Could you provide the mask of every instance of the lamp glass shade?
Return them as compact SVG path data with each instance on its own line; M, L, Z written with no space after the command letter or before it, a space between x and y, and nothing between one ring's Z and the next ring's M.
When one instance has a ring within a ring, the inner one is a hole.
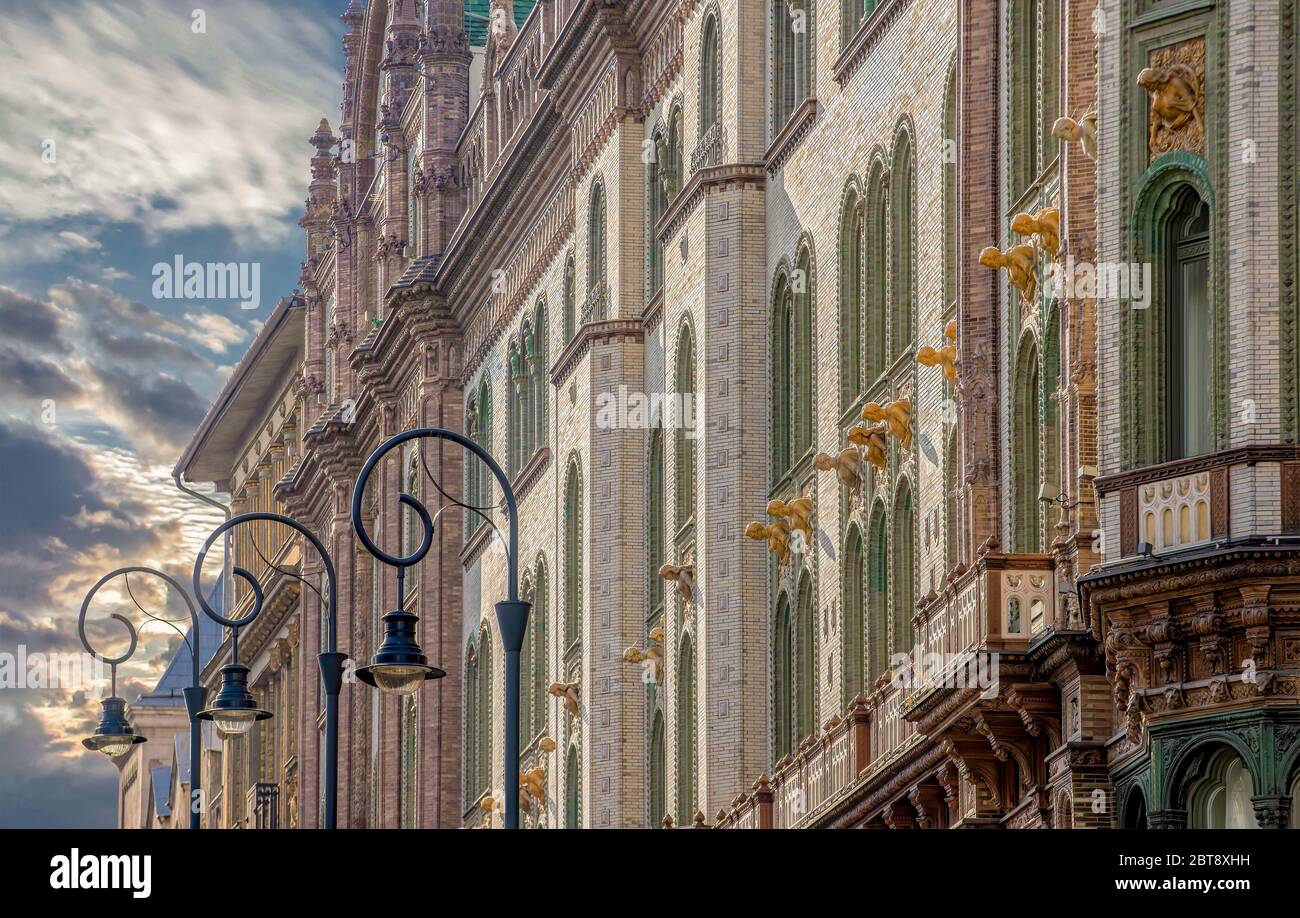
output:
M123 736L121 737L105 737L99 746L99 751L112 758L117 758L127 753L135 743L132 736Z
M211 713L213 721L222 734L229 736L238 736L246 734L256 720L256 712L245 710L215 710Z
M413 695L426 680L428 672L428 667L393 665L395 666L375 666L370 669L376 686L385 693L403 696Z

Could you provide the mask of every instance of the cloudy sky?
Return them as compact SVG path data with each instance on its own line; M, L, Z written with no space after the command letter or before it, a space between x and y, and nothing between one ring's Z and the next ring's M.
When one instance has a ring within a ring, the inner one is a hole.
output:
M337 126L342 68L339 17L346 0L186 0L0 1L0 341L0 654L77 651L76 619L83 595L102 573L125 564L157 565L186 581L198 544L219 518L172 487L169 469L275 301L295 288L303 250L299 220L309 178L310 136L322 116ZM112 826L115 818L116 767L79 746L99 713L93 691L0 687L0 826ZM246 310L236 298L156 298L154 265L186 262L258 265L260 307ZM157 681L176 639L156 625L143 632L134 660L119 673L119 693L130 700ZM108 612L123 611L124 591L105 590L91 617L107 652L120 648ZM175 599L133 579L136 595L146 607L178 618Z

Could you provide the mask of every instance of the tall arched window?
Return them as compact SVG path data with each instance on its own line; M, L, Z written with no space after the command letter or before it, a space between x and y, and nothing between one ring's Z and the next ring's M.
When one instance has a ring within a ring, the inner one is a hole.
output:
M681 105L674 105L670 113L668 141L668 179L666 185L667 197L669 201L674 200L683 187L684 180L683 169L683 146L684 142Z
M657 424L651 429L647 465L648 489L647 516L647 575L649 587L649 597L648 608L650 617L654 617L663 611L665 587L665 582L658 574L659 569L665 561L665 530L666 518L664 478L664 434L662 425Z
M333 404L335 400L335 370L334 349L328 344L332 339L336 308L336 296L332 291L325 300L324 326L324 340L326 344L324 351L324 396L327 404Z
M956 297L957 245L957 165L956 161L957 123L956 70L955 62L949 69L945 94L945 102L943 118L944 129L942 166L943 176L944 262L942 305L945 311L954 306Z
M1031 339L1027 339L1022 347L1017 361L1013 415L1014 428L1015 512L1014 550L1020 552L1038 552L1042 550L1042 523L1041 504L1038 497L1041 480L1040 420L1040 383L1038 349Z
M905 132L900 134L896 145L891 168L890 195L891 217L891 278L893 289L890 336L892 357L897 358L912 350L915 335L916 311L915 241L916 235L916 217L914 203L914 168L910 137Z
M852 39L861 23L868 13L869 8L873 8L876 0L841 0L841 45L847 45Z
M841 624L843 635L843 653L842 668L844 685L842 705L846 707L856 694L866 690L865 665L864 578L864 563L862 539L856 525L851 525L843 554L843 592Z
M868 387L888 368L887 336L888 332L887 311L888 270L886 257L887 207L886 174L882 163L877 160L871 171L866 191L865 240L865 332L864 363L865 381Z
M1258 829L1259 825L1252 802L1253 780L1250 771L1240 757L1234 751L1225 749L1211 760L1205 772L1190 794L1189 827L1201 829Z
M699 133L700 139L720 120L720 66L718 25L716 17L710 16L704 25L700 56Z
M582 636L582 601L581 588L583 580L582 533L583 500L580 469L576 460L569 465L564 494L564 554L565 576L564 603L565 621L564 632L566 649L576 644Z
M562 330L565 345L571 341L576 331L576 277L573 256L571 252L566 258L563 276Z
M697 804L697 785L695 759L697 737L696 714L695 663L690 636L685 636L682 641L678 656L677 690L676 707L678 721L677 752L677 823L682 826L691 824Z
M544 300L539 300L536 308L531 346L526 339L525 345L531 348L529 355L530 374L532 382L531 415L533 422L529 457L539 449L548 445L549 437L549 396L550 392L548 342L549 330L547 308Z
M588 242L587 307L584 311L584 321L597 321L604 318L602 298L607 290L606 251L606 240L607 210L603 184L598 180L592 185L588 225Z
M403 491L419 500L422 468L419 441L408 442L405 451L405 465L403 475ZM424 531L421 518L410 508L403 505L401 511L403 521L402 530L402 552L409 555L419 547L424 537ZM418 588L420 564L407 569L404 579L405 599L409 600Z
M663 817L667 815L665 789L666 765L665 726L662 710L656 708L653 716L650 736L648 769L649 783L648 803L649 809L649 824L651 828L658 828L662 823Z
M549 682L548 671L549 592L547 572L544 560L538 559L533 588L532 608L528 626L530 636L528 644L531 664L526 673L531 677L529 682L524 683L524 693L531 691L532 698L531 711L532 715L529 740L535 739L546 731L547 723L546 714ZM527 728L530 722L522 721Z
M534 654L535 640L535 630L536 592L530 573L524 575L526 579L520 588L520 596L534 607L526 623L524 640L520 655L520 734L521 764L524 760L523 752L528 746L533 737L532 729L536 699L533 689L537 660Z
M399 828L418 828L419 769L418 764L419 736L417 694L400 698L402 711L399 726L399 744L400 748L399 767Z
M778 135L797 107L810 95L809 35L813 34L812 5L808 0L787 0L772 3L772 88L773 112L772 135Z
M794 633L788 594L782 591L777 603L773 649L774 662L773 687L774 758L778 760L794 751L793 713L794 709Z
M479 748L481 741L479 730L481 702L478 692L479 678L479 664L477 643L471 640L467 649L465 661L464 747L463 754L464 793L466 809L484 789L480 786ZM378 825L377 815L374 824Z
M1210 240L1210 209L1190 186L1180 192L1166 226L1169 253L1166 284L1169 295L1165 312L1168 371L1166 388L1167 458L1171 460L1204 454L1213 451L1213 373L1209 371L1213 361L1209 262Z
M654 161L647 165L647 202L648 220L646 237L647 251L647 272L651 297L662 288L664 276L663 263L663 248L655 230L667 209L667 180L666 143L661 132L656 130L652 139L652 146L655 156Z
M951 571L958 563L959 546L958 481L957 474L959 463L955 424L948 439L944 459L944 512L945 542L944 573Z
M565 828L574 829L581 828L581 775L577 745L576 741L570 745L566 763L565 812Z
M476 750L477 754L478 785L481 790L485 790L491 786L492 778L492 752L493 738L492 715L492 635L490 630L485 627L479 632L479 658L477 698L479 721L479 742Z
M811 253L805 245L798 253L794 278L793 301L795 311L790 350L794 357L794 371L790 376L793 436L791 462L799 463L811 447L813 440L813 386L812 347L814 338L812 296L814 282L814 267Z
M524 449L522 430L527 423L524 413L525 381L523 363L517 344L512 342L508 351L507 420L507 474L513 479L521 466Z
M421 198L417 191L417 182L419 174L419 162L416 151L422 144L422 140L418 137L407 152L407 187L408 191L407 204L407 242L406 255L410 258L418 257L421 250L420 239L421 224L420 215Z
M889 667L888 610L889 573L888 533L884 506L879 500L873 505L868 525L866 577L866 588L868 658L871 664L868 675L868 686L873 686L875 682Z
M771 337L773 361L772 374L772 460L774 480L781 478L789 469L791 463L792 443L790 380L793 375L794 310L793 295L788 277L783 272L777 276L774 294Z
M916 612L916 577L915 510L910 485L904 480L900 485L894 501L892 542L893 556L894 625L893 630L892 653L911 651L914 636L912 620Z
M816 681L815 626L812 580L806 571L799 585L796 617L798 646L796 650L797 683L796 690L797 716L795 740L797 744L816 733L815 691Z
M861 353L862 331L862 279L864 248L862 199L855 186L850 185L844 195L841 217L839 246L840 264L839 288L840 304L840 329L841 411L846 410L848 406L862 391L862 368Z
M464 489L467 501L472 506L476 506L480 491L479 476L485 472L480 461L464 452ZM479 412L477 395L471 391L466 407L465 420L466 435L472 440L479 443ZM483 520L477 513L466 510L464 514L464 537L467 542Z
M1039 67L1038 28L1038 7L1040 0L1011 0L1009 14L1011 22L1009 40L1012 77L1010 84L1012 97L1009 112L1012 122L1009 133L1011 139L1009 165L1011 179L1010 200L1017 200L1029 187L1037 176L1040 138L1038 91L1041 85Z
M487 373L483 373L480 385L477 402L478 412L477 428L478 434L477 442L490 453L493 449L492 436L492 405L491 390ZM470 461L478 467L477 482L478 489L473 504L478 507L488 507L492 504L493 484L493 476L483 463L471 457ZM475 522L475 529L481 518Z
M699 420L695 415L694 397L695 389L695 365L693 339L689 326L684 326L679 337L674 382L679 408L674 412L678 417L669 419L675 426L675 525L678 530L693 516L695 504L695 438L698 431L686 429L686 422L688 418L698 424Z

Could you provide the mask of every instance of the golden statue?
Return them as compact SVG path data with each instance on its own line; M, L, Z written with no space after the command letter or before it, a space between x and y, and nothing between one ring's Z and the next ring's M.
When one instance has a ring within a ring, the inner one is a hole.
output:
M650 644L644 649L635 646L627 648L623 655L624 662L636 664L649 660L653 662L656 682L661 681L664 655L664 647L665 633L663 627L657 626L649 631Z
M994 270L1005 268L1011 282L1021 293L1022 299L1028 301L1033 299L1036 292L1035 255L1033 247L1027 244L1020 244L1011 247L1004 252L993 246L986 247L980 252L979 263Z
M558 698L562 699L564 707L572 717L578 718L580 714L579 699L579 691L580 683L575 681L570 683L554 682L549 687L549 694Z
M1023 236L1033 235L1037 237L1039 244L1054 258L1058 255L1060 247L1059 224L1059 208L1050 207L1043 209L1032 215L1028 213L1019 213L1014 216L1010 225L1012 230Z
M1147 67L1138 74L1137 82L1150 96L1151 109L1149 133L1149 148L1156 151L1159 132L1163 128L1173 132L1181 131L1190 121L1196 126L1196 136L1204 137L1204 128L1201 118L1200 81L1195 71L1185 64L1173 63L1166 67Z
M923 346L918 349L916 356L917 363L924 366L940 366L944 376L952 386L957 384L957 349L954 343L936 349L929 346Z
M1091 160L1096 161L1097 145L1096 139L1097 133L1097 114L1094 110L1085 114L1077 121L1069 117L1061 117L1056 120L1052 129L1052 135L1068 142L1079 142L1084 153Z
M862 410L862 419L873 422L887 421L889 432L897 438L904 450L910 449L912 438L912 427L911 423L912 409L911 401L904 399L899 399L882 406L874 402L867 403Z
M769 549L778 559L779 567L788 564L790 553L789 538L790 528L784 521L779 519L770 523L764 523L756 521L748 524L745 533L747 537L756 541L766 541Z
M530 799L537 801L539 817L544 808L546 791L545 780L545 766L539 765L520 774L520 806L527 814L532 815L532 809Z
M815 455L813 461L814 467L821 471L835 471L840 482L846 486L852 499L857 499L861 490L861 471L862 453L856 448L850 445L833 456L825 452L820 452Z
M812 510L812 498L802 497L786 502L779 500L771 500L767 506L767 512L769 516L783 518L789 521L791 527L798 530L803 534L807 550L811 550L813 543Z
M888 431L888 425L882 422L868 426L859 424L850 428L847 433L848 440L862 448L864 453L864 458L884 472L887 459L887 446L886 435Z
M676 591L688 603L693 600L694 576L694 565L689 564L677 565L665 564L660 567L658 573L662 579L674 582Z

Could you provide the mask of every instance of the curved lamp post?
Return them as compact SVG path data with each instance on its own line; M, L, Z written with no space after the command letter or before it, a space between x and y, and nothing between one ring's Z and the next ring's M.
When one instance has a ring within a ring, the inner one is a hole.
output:
M249 512L228 519L211 533L198 553L193 570L194 590L204 611L212 620L231 629L231 662L222 668L222 687L211 707L198 713L198 719L214 721L224 734L234 736L246 733L254 722L272 717L271 712L259 708L247 685L249 668L238 661L238 634L240 629L252 623L261 612L264 598L261 584L253 574L238 565L231 572L248 583L253 595L252 609L239 619L230 619L216 612L201 595L200 582L203 565L210 547L223 533L245 522L267 521L285 524L307 539L317 551L325 567L328 585L328 650L317 655L326 696L325 805L325 828L335 829L337 816L338 705L346 654L337 651L336 576L332 559L316 535L291 517L271 512Z
M518 567L517 558L518 524L515 495L502 469L487 451L468 437L442 428L419 428L401 432L384 441L368 459L358 478L353 495L352 520L357 536L368 551L386 565L396 568L398 585L397 609L384 615L384 638L369 665L357 669L358 678L391 694L412 695L424 681L445 676L445 671L429 664L416 641L415 626L419 618L404 609L404 582L406 569L416 564L430 551L435 523L422 503L410 494L399 492L398 502L412 509L418 516L424 529L421 544L408 556L394 556L379 548L366 532L362 516L364 488L373 469L387 452L408 441L425 438L451 440L484 462L502 487L508 518L508 541L507 548L508 598L495 606L505 654L505 768L504 772L505 828L519 828L519 721L520 657L531 604L518 600ZM474 512L481 510L452 499L435 483L441 493L451 501L447 506L459 506Z
M123 623L129 632L130 644L125 653L116 657L106 657L92 648L85 630L85 621L91 602L101 587L114 578L135 573L147 574L162 579L184 598L191 620L191 640L187 641L192 656L192 684L184 688L183 692L190 721L190 829L200 829L201 799L200 755L201 741L199 720L204 694L199 678L200 642L198 614L190 595L176 580L164 573L149 567L133 566L117 569L103 576L89 591L82 603L78 623L78 633L83 646L92 657L108 664L111 670L111 695L102 702L102 717L93 735L82 742L86 748L115 758L125 754L133 745L145 742L146 738L135 733L125 718L125 701L116 694L116 668L133 655L137 645L137 631L126 617L114 612L110 616ZM146 616L168 624L172 623L144 612Z

